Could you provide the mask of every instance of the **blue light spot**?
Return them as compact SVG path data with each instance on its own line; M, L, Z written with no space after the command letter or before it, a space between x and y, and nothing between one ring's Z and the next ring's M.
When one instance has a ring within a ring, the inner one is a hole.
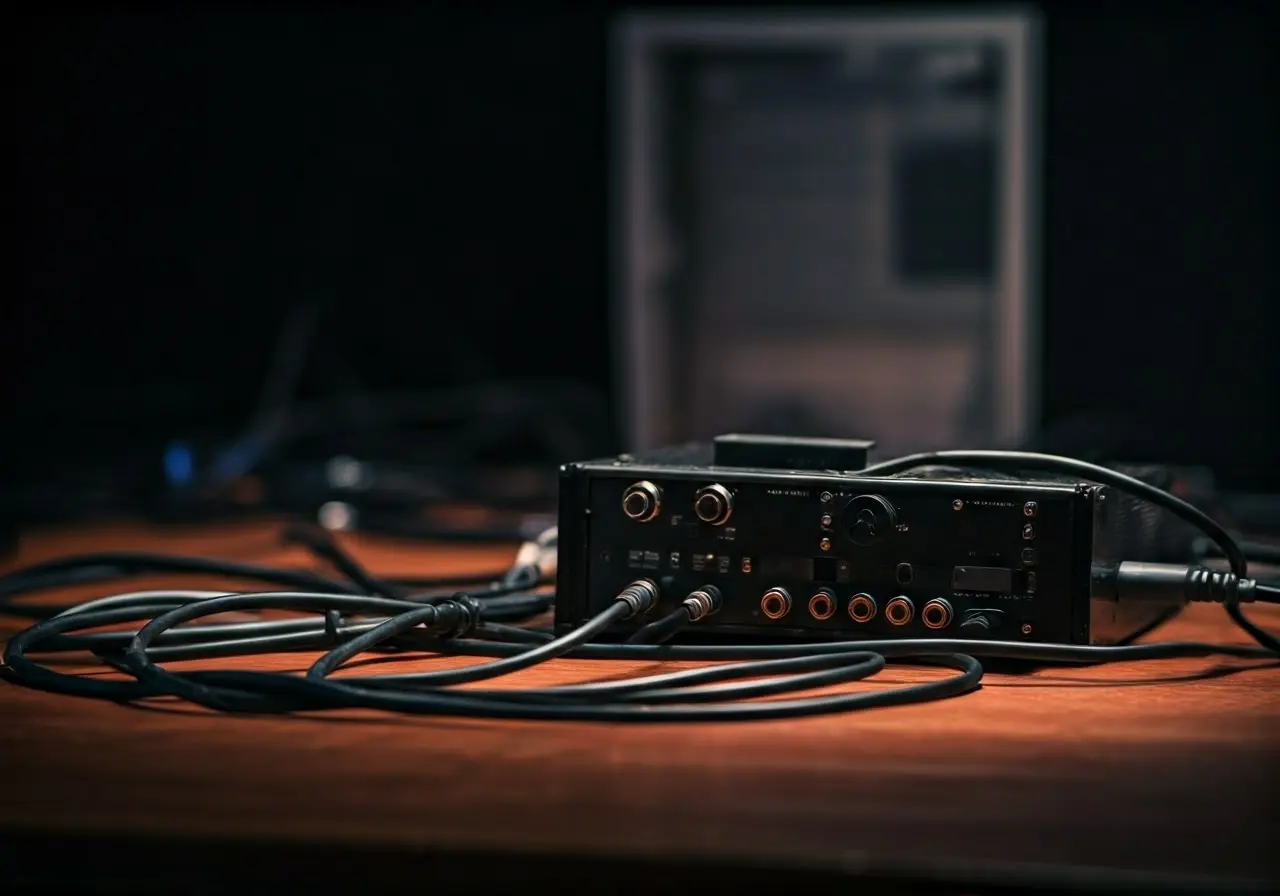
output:
M163 461L166 478L171 485L186 485L190 483L194 474L194 460L192 450L188 444L180 442L173 442L168 445L165 451Z

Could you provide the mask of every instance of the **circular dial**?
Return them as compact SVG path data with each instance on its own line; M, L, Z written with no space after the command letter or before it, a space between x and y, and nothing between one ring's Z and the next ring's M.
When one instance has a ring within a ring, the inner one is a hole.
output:
M869 546L882 540L892 532L897 523L896 511L888 500L878 495L864 495L853 498L845 507L841 519L841 527L846 536L858 546Z

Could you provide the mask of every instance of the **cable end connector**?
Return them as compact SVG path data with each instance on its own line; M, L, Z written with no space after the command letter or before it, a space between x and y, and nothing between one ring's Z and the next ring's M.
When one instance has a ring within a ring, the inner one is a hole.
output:
M1124 602L1150 601L1165 602L1247 603L1255 600L1256 581L1248 578L1242 579L1230 572L1215 570L1200 566L1124 561L1115 566L1114 573L1095 580L1105 582L1110 579L1113 587L1106 588L1107 595Z
M435 605L437 615L435 623L428 627L432 634L442 639L464 638L472 634L481 620L484 605L469 594L461 592Z
M696 622L719 611L723 602L722 593L713 585L706 585L690 593L682 602L682 606L687 610L690 621Z
M660 594L658 586L652 581L648 579L640 579L630 584L617 595L616 600L626 603L631 610L624 618L631 618L649 611L658 601Z

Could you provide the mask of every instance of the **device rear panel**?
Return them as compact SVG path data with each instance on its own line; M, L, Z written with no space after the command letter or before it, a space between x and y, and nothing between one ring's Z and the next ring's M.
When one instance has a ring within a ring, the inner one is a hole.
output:
M962 637L1087 642L1087 583L1079 580L1078 570L1088 568L1088 496L1069 486L871 479L661 468L588 469L579 494L586 505L586 550L575 556L588 567L567 576L587 592L576 602L584 618L603 609L621 588L643 576L662 585L662 603L649 619L676 607L690 591L711 584L723 593L723 610L698 624L701 629L741 633L748 630L873 637ZM706 522L698 517L699 497L704 515L728 511L728 518ZM636 498L638 488L650 502Z

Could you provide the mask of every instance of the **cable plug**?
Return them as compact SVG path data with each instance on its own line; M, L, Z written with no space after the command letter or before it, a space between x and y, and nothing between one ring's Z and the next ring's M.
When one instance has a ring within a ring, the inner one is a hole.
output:
M468 593L460 592L447 599L435 604L437 615L435 621L426 628L431 634L442 639L464 638L473 633L476 627L480 623L484 605Z
M545 577L550 578L556 574L558 555L558 528L554 526L546 529L534 538L524 542L518 550L512 567L530 566L535 568L538 574L535 580Z
M1256 580L1247 578L1240 578L1232 573L1196 566L1129 561L1124 561L1113 567L1095 567L1093 577L1093 592L1095 596L1128 602L1149 601L1166 603L1183 602L1204 602L1226 604L1254 602L1256 591Z
M630 612L620 618L626 619L645 613L657 603L659 596L658 586L652 581L648 579L641 579L632 583L625 588L616 596L615 600L623 602L630 608Z
M696 622L719 611L722 605L723 600L720 590L713 585L706 585L692 592L683 600L682 605L686 610L691 622Z

